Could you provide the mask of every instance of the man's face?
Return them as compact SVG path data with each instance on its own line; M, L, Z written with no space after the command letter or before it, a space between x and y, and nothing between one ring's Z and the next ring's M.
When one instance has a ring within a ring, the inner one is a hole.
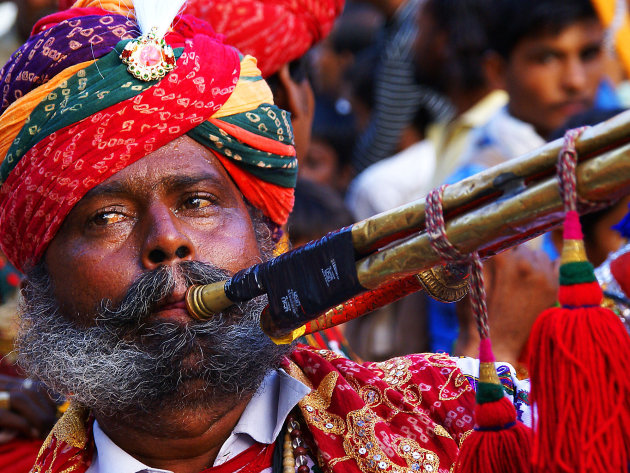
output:
M520 119L533 125L539 134L545 138L553 131L563 125L569 117L592 107L598 86L602 78L603 66L602 47L603 31L598 21L593 19L580 21L570 25L556 35L548 34L523 39L514 48L505 66L503 77L504 86L510 96L509 109L511 114Z
M43 262L29 274L21 310L22 324L18 340L21 362L31 374L45 381L53 390L73 397L96 412L119 415L175 409L191 406L237 403L244 395L253 393L269 370L278 366L291 346L276 346L260 329L259 317L265 302L263 297L229 309L205 321L194 321L185 309L184 294L188 285L213 283L264 259L259 247L268 252L270 234L265 224L256 217L254 224L242 196L217 159L211 153L188 137L182 137L122 170L89 192L73 209L48 248Z
M86 194L72 210L47 250L45 260L54 285L56 297L64 313L76 318L82 325L89 326L100 301L105 298L118 303L132 283L143 273L164 265L173 265L179 261L194 260L211 263L232 273L259 262L260 255L251 220L242 196L217 159L206 149L188 137L181 137L122 170ZM155 316L186 321L189 316L181 305L186 287L179 281L167 310Z
M305 158L299 169L299 173L300 177L310 180L319 184L335 187L339 172L338 167L338 157L336 151L325 141L317 138L313 138L310 144Z

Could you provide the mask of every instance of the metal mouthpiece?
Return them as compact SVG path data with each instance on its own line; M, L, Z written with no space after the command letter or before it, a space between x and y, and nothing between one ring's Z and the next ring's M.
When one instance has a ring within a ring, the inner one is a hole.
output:
M206 285L194 285L188 288L185 298L187 310L194 319L201 320L205 320L210 318L217 313L234 304L226 295L224 288L226 281L221 281Z

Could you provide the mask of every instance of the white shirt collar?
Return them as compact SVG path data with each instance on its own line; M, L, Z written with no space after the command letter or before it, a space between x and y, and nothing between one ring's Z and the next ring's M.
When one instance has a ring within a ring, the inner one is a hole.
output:
M215 465L224 463L246 449L255 442L270 444L274 442L280 431L288 414L302 398L310 392L310 388L281 370L270 372L264 379L261 385L251 399L229 437L220 449ZM93 427L94 439L96 448L93 461L86 473L136 473L142 471L153 473L171 473L170 471L151 468L137 460L116 445L101 429L96 420Z

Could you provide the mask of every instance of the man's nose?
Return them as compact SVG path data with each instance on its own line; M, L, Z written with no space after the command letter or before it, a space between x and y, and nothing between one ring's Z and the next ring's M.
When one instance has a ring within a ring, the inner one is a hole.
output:
M146 219L146 232L141 257L143 266L149 270L154 269L161 265L169 265L186 260L193 260L195 255L194 246L188 236L182 229L182 224L177 217L167 206L156 205L149 209Z
M587 81L587 73L586 68L582 61L578 58L570 58L566 64L563 72L562 83L565 89L566 90L572 92L580 92L585 88Z

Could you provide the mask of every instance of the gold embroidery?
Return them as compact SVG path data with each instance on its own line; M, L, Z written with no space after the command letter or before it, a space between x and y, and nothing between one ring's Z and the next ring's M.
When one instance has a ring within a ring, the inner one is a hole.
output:
M74 471L77 471L79 467L79 465L73 465L68 468L64 470L62 470L58 473L70 473Z
M474 431L472 428L461 435L461 437L459 443L460 449L465 439Z
M71 404L67 411L61 417L54 427L52 433L54 433L59 442L64 442L76 448L83 449L88 441L85 423L87 416L87 409Z
M436 425L434 429L434 433L438 436L440 436L450 438L452 439L451 435L448 432L444 427L440 425Z
M331 398L339 376L339 372L330 372L323 379L317 389L313 390L298 403L307 423L315 426L325 432L339 435L343 435L346 430L345 421L339 416L331 413L327 411L331 403Z
M359 395L368 408L372 408L377 406L382 403L382 394L380 390L373 386L365 385L358 390Z
M441 353L424 353L419 355L424 359L427 364L434 367L454 369L456 365L452 358L449 355Z
M416 385L412 385L400 391L390 387L386 388L383 394L383 403L391 409L391 410L385 420L389 422L397 415L400 413L412 414L416 411L414 402L421 398L420 388ZM403 395L403 399L396 404L395 406L387 394L389 392L395 392ZM403 409L402 406L403 402L407 402L411 404L410 409ZM417 392L412 391L415 388Z
M385 362L377 363L374 364L375 367L383 372L382 379L391 386L398 387L406 383L410 380L411 376L409 369L412 363L410 359L403 357L398 358L394 358Z
M348 425L348 435L345 436L343 445L345 452L354 458L362 472L381 472L390 468L392 472L402 472L403 468L392 462L381 448L375 434L375 426L378 419L374 413L365 406L362 409L350 412L347 417Z
M289 375L294 378L301 382L311 389L313 389L313 385L307 377L299 367L291 360L287 359L288 363L288 366L286 370Z
M51 445L53 438L57 438L57 447L53 453L53 458L56 458L58 448L60 442L64 442L73 447L83 449L87 442L87 434L85 426L85 421L87 417L87 409L71 404L67 410L57 422L43 443L39 451L37 458L39 459ZM32 471L40 471L38 467Z
M439 457L433 452L427 449L421 448L417 442L409 438L399 437L394 442L396 446L398 455L405 460L412 471L416 471L437 472L439 465Z
M330 459L329 464L331 472L332 470L337 464L345 461L352 460L352 457L346 455L346 456L335 458Z
M444 385L440 387L439 396L439 400L443 401L454 400L459 398L463 393L468 391L472 389L469 384L465 376L458 370L454 370L450 372L448 377ZM453 383L454 387L459 389L455 389L452 396L447 395L446 392L453 378L454 377Z
M339 355L332 351L323 349L317 351L318 354L328 361L333 361L337 359L344 358L343 356Z
M351 376L347 376L345 379L355 392L360 392L364 385L358 381L358 380ZM367 386L371 388L373 387L369 386Z
M445 381L443 386L437 388L441 400L457 399L465 392L471 389L466 379L459 371L451 358L443 354L426 354L414 357L402 357L380 363L370 363L367 368L387 384L383 387L362 384L351 375L344 378L363 401L364 406L343 416L327 413L332 397L341 375L337 372L330 373L324 377L317 388L298 403L308 424L326 433L341 435L345 456L334 459L326 458L322 465L331 472L333 467L343 469L342 462L354 461L363 473L380 473L384 471L395 473L422 471L438 472L440 460L436 453L421 447L418 440L400 434L390 437L392 443L387 446L382 445L377 437L376 425L380 422L386 423L401 412L408 412L423 420L425 433L431 436L453 439L444 426L432 424L431 420L420 406L423 400L422 385L408 384L412 378L411 366L437 368L443 374ZM308 384L305 374L297 365L290 363L287 370L292 376ZM319 351L320 355L330 359L338 357L327 351ZM450 467L450 463L442 467L445 471Z

